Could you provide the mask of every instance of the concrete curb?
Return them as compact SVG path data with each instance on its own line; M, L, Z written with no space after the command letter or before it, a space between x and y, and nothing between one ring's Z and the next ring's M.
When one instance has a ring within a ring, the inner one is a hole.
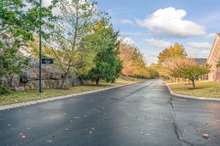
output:
M168 89L171 95L174 96L182 98L194 100L207 101L215 101L220 102L220 99L215 98L203 97L190 96L188 95L178 94L172 91L172 89L168 86L170 85L166 83L166 82L164 82Z
M112 87L100 89L96 90L88 91L81 93L77 93L69 95L54 97L44 99L33 101L19 103L7 105L0 106L0 111L13 109L21 107L29 106L37 104L44 103L52 101L61 100L70 98L82 95L86 95L88 94L100 92L109 90L118 88L123 87L124 87L135 84L137 83L129 83L131 84L121 85L120 85Z

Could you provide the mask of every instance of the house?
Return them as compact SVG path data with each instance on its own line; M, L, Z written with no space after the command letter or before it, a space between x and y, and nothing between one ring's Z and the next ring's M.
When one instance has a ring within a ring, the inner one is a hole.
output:
M220 68L218 67L217 66L217 65L220 60L220 34L219 32L216 36L216 38L213 45L209 56L207 60L207 65L208 63L211 67L211 70L209 74L208 73L208 77L209 81L220 81Z
M207 58L193 58L191 59L195 60L196 63L200 65L206 64L207 60Z

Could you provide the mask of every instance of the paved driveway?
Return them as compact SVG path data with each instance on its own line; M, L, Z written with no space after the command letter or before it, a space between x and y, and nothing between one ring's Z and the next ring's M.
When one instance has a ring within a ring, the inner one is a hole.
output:
M75 97L68 99L35 105L26 107L3 111L0 112L0 146L182 146L220 146L220 102L194 101L196 100L183 99L172 97L161 80L149 80L147 82L96 93ZM202 137L203 134L209 134L208 140Z

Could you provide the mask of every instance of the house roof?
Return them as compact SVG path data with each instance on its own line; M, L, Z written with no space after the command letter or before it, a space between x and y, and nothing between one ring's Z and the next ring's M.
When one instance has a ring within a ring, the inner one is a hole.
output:
M201 65L206 63L207 59L205 58L190 58L196 62L196 63Z
M220 38L220 33L217 33L216 37L213 44L209 55L207 61L208 65L210 63L213 55L213 53L216 48L216 46L218 38Z

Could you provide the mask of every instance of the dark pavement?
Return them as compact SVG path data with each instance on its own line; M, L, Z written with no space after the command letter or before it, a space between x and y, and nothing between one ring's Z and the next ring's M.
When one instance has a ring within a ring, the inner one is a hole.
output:
M172 97L163 83L159 80L149 80L147 82L96 93L75 97L68 99L46 103L4 111L0 111L0 146L220 146L220 102L197 101ZM203 134L209 134L209 139L203 138Z

